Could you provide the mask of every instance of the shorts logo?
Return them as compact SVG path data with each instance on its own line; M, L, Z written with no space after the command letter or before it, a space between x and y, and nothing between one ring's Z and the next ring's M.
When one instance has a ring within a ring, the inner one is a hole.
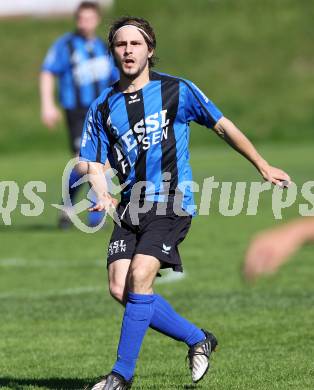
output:
M163 246L162 253L166 253L164 254L169 255L169 253L172 247L170 246L165 246L167 245L163 243Z
M124 242L124 240L119 240L112 242L109 244L108 251L108 255L110 256L116 254L121 253L126 251L126 245Z

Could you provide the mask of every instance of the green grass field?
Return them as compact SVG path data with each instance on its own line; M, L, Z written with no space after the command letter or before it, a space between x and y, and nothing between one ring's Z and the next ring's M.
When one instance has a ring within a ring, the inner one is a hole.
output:
M29 180L46 180L48 193L42 195L46 205L44 214L39 217L23 217L19 210L12 214L13 226L1 227L0 284L0 387L4 389L83 389L86 384L92 384L97 376L108 371L114 361L123 310L108 296L105 263L105 251L111 228L90 235L74 230L63 233L56 229L56 211L49 204L58 202L61 183L59 178L66 160L64 154L32 155L27 153L17 156L1 157L0 161L6 180L17 180L21 187ZM314 389L313 355L314 288L313 247L305 247L277 275L260 280L253 287L244 283L241 276L241 268L246 247L253 232L274 224L269 194L265 193L262 197L257 217L247 217L244 212L233 218L220 216L216 197L214 197L210 216L200 216L195 219L191 231L181 248L186 274L184 279L156 285L156 291L162 294L183 314L200 326L212 329L220 340L220 350L214 357L210 374L195 388L204 389ZM134 389L176 389L191 388L189 374L184 362L187 347L149 330L140 355ZM195 180L201 183L203 178L214 175L217 181L260 180L253 168L229 148L193 147L192 158ZM289 171L298 185L312 178L312 147L308 145L274 147L265 145L260 148L267 159ZM283 221L297 215L297 204L305 202L299 197L295 206L283 211ZM22 194L18 204L26 202Z

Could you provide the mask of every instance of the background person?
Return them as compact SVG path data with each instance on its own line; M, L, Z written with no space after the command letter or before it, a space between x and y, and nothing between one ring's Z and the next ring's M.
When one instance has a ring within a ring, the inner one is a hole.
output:
M253 238L248 248L245 259L244 272L246 279L251 280L264 274L275 273L282 265L288 261L290 257L306 243L314 241L314 218L302 217L274 228L269 229L259 233Z
M87 111L91 103L104 89L118 78L118 72L103 40L96 36L96 30L101 21L101 13L99 5L95 2L89 1L83 1L79 5L75 13L76 28L74 32L67 33L56 40L48 51L41 68L40 82L41 118L44 125L52 130L61 119L61 113L55 102L55 78L58 82L59 101L65 115L69 135L71 151L74 156L78 155L83 127ZM72 172L69 179L69 192L71 204L65 204L65 211L61 213L59 221L60 228L68 228L71 224L68 215L72 210L75 195L79 187L71 187L84 173L84 164L79 164ZM96 226L102 217L101 213L90 212L89 217L89 226Z

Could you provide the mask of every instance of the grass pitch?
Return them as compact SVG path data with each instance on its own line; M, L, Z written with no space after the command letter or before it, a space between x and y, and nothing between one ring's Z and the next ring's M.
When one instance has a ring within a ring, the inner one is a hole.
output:
M83 389L85 385L94 383L97 376L110 370L116 354L122 310L108 295L105 266L105 253L111 227L90 236L75 230L63 233L56 229L57 211L49 205L60 202L61 175L66 161L66 132L48 133L39 121L38 74L42 59L52 41L74 27L70 19L27 19L1 20L0 30L1 48L0 77L0 129L0 180L16 180L20 187L17 210L12 215L13 226L0 226L0 389ZM314 3L307 0L221 0L217 1L191 0L118 0L99 32L104 36L111 18L125 14L134 14L148 18L155 28L158 38L157 55L161 58L157 69L194 80L213 99L226 115L236 122L252 139L278 143L261 148L265 157L273 163L287 170L298 184L313 179L313 36ZM274 390L314 389L313 348L314 330L313 247L305 247L275 276L258 281L253 287L243 282L240 272L247 243L254 232L274 224L269 193L262 194L257 216L246 217L244 212L235 217L222 217L219 212L215 190L209 216L195 218L190 233L181 248L186 274L184 280L156 285L156 291L166 297L178 311L197 324L212 330L219 339L220 347L212 362L211 373L195 388L204 389ZM187 347L150 331L144 340L133 389L182 389L193 388L184 360ZM217 181L234 181L259 180L257 174L249 164L213 137L194 126L192 131L194 178L200 184L205 177L214 176ZM21 204L28 203L21 190L28 180L45 180L48 190L40 195L45 201L44 213L38 217L23 217L20 211ZM300 196L294 206L283 211L283 221L298 215L298 202L307 203ZM281 140L290 140L293 144L283 145Z
M58 203L61 182L60 175L65 163L64 153L54 155L29 154L0 158L5 180L16 180L21 187L29 180L44 180L47 184L47 192L41 195L45 201L45 212L39 217L23 217L18 208L12 215L13 226L0 226L1 251L0 260L0 384L1 389L81 389L94 382L97 376L110 370L115 358L123 310L108 296L104 254L112 226L91 236L75 230L61 232L56 229L56 211L49 204ZM260 280L253 287L243 283L240 270L248 241L254 232L274 224L269 193L262 194L257 216L248 218L244 212L235 217L222 217L218 209L218 197L214 195L210 215L195 218L190 232L181 249L187 277L170 283L157 284L156 291L166 297L178 311L198 325L212 330L218 336L220 347L212 361L212 368L205 380L195 387L201 389L283 389L314 389L313 355L314 288L313 247L306 246L277 275ZM182 389L193 388L184 359L187 351L185 346L149 330L145 338L137 368L134 389ZM229 148L197 148L191 150L195 181L201 182L203 178L214 175L217 181L260 180L253 168ZM312 146L282 146L282 149L265 145L261 150L267 159L290 172L298 185L310 179L312 174ZM283 221L296 216L298 203L306 203L299 196L295 206L283 211ZM19 198L19 205L26 202L22 193Z

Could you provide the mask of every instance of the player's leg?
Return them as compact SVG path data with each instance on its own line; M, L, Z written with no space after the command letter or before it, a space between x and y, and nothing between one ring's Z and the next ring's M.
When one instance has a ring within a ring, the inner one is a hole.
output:
M133 258L136 245L136 232L131 229L128 225L124 223L122 216L125 211L126 205L119 204L116 210L121 222L121 226L115 224L108 246L107 257L108 281L109 287L109 291L112 297L125 306L126 298L126 281L132 257Z
M189 348L189 358L193 382L199 381L205 374L209 366L209 357L212 351L216 348L217 342L216 338L210 333L201 329L177 313L169 303L161 296L156 294L154 302L154 312L151 318L150 327L176 340L186 343ZM191 225L191 220L190 216L182 217L177 216L170 212L165 216L153 216L142 235L139 244L137 245L136 252L148 254L155 256L162 263L163 267L171 267L174 269L181 269L181 259L178 250L179 243L183 241Z
M150 327L155 330L178 341L182 341L188 345L189 347L194 345L205 338L204 334L201 330L177 313L172 307L161 295L155 294L155 298L154 313L150 323ZM108 268L109 289L111 296L123 305L126 305L128 285L127 281L131 260L127 259L121 259L110 264Z
M124 253L134 253L135 245L138 244L137 251L152 252L160 256L162 251L166 252L164 246L164 242L173 250L163 257L163 261L175 267L181 265L176 245L184 239L190 225L190 218L180 219L180 223L173 225L174 219L170 218L162 221L158 220L156 224L152 223L147 225L148 229L143 232L139 244L135 239L135 235L128 229L116 226L110 242L108 254L110 292L118 301L123 303L125 288L125 277L128 281L130 291L124 317L119 346L119 351L123 352L117 356L123 357L116 362L112 373L96 385L95 389L111 389L113 384L130 386L130 379L133 374L139 349L148 326L175 339L187 343L190 347L189 354L193 380L196 381L203 377L208 367L208 358L212 349L216 346L216 340L212 335L204 332L182 317L161 297L152 293L152 285L161 262L153 255L138 253L130 265L127 259L119 265L121 258L121 247ZM150 259L156 259L152 263L153 267L150 271L146 267ZM133 339L134 331L140 337ZM141 330L138 334L137 324L140 324ZM132 342L136 343L135 348Z
M136 255L132 261L128 259L120 259L110 263L108 267L109 285L111 295L121 303L126 304L124 316L122 324L117 356L117 360L114 365L111 373L107 375L99 382L94 386L92 390L122 389L127 389L131 387L136 363L142 342L150 321L153 311L154 296L152 293L152 288L153 282L160 267L160 262L153 257L149 256ZM116 226L112 239L117 238L118 233L123 234L124 230ZM130 289L126 294L125 287L128 283ZM112 259L109 252L108 262Z
M112 372L118 374L128 381L131 381L134 374L136 363L145 334L150 324L154 309L154 303L155 297L152 288L155 278L160 268L160 263L158 259L152 256L137 254L132 260L129 268L128 277L128 286L127 301L123 318L116 362L113 367Z
M126 210L126 205L120 204L117 208L117 214L120 216L121 226L115 224L108 247L107 266L108 270L109 288L110 293L120 304L127 305L126 298L127 294L125 286L130 265L136 246L136 232L128 225L123 220L123 216ZM116 372L105 376L102 380L95 385L91 390L118 389L128 389L131 385L132 382L127 373L123 376ZM127 360L128 355L126 357Z
M185 342L189 346L195 345L195 344L204 339L204 334L201 330L179 315L163 297L156 294L155 297L154 313L151 320L150 325L151 328L176 340ZM110 264L108 268L108 272L109 290L112 297L125 306L127 297L127 279L129 279L131 283L131 272L128 276L131 259L121 259ZM132 267L133 270L134 265Z
M123 301L125 288L123 285L123 279L127 274L128 284L127 302L123 320L117 356L117 360L112 370L113 375L109 376L109 380L125 380L130 383L134 374L137 359L146 331L149 326L177 340L185 342L190 348L189 355L193 381L196 382L204 376L208 368L208 359L212 349L215 349L217 342L213 335L200 329L177 313L166 300L159 295L153 294L152 286L160 266L159 260L152 256L138 254L134 258L130 265L127 259L118 266L110 268L111 279L116 281L113 291L116 298L119 297L119 302ZM120 274L114 276L115 270ZM115 378L114 374L119 374ZM115 262L117 265L120 261Z
M151 328L178 341L184 341L189 347L204 339L204 334L195 326L176 313L169 303L161 296L156 294L154 313L150 325ZM120 304L125 305L127 296L128 286L128 279L132 278L128 276L131 259L119 259L121 260L115 261L108 266L108 276L109 290L112 297L117 300Z
M159 259L163 267L171 267L176 270L182 270L181 261L177 247L179 243L183 241L191 225L191 220L190 216L182 217L175 216L171 211L168 215L162 216L158 216L152 213L152 217L142 234L142 235L135 252L153 256ZM176 340L185 342L189 347L205 339L204 332L178 314L162 296L155 294L155 309L151 321L150 326L154 329Z
M151 328L178 341L183 341L189 346L195 345L195 344L204 339L204 334L201 330L178 314L162 296L155 294L155 298L154 313L151 320L150 325ZM127 304L126 303L128 287L127 279L131 280L131 272L128 277L131 260L127 259L121 259L110 264L108 270L109 291L113 298L123 305Z
M115 261L108 266L108 277L109 289L111 296L115 299L120 303L124 305L126 304L126 298L127 294L126 287L127 273L128 275L129 268L131 261L130 259L122 259Z

